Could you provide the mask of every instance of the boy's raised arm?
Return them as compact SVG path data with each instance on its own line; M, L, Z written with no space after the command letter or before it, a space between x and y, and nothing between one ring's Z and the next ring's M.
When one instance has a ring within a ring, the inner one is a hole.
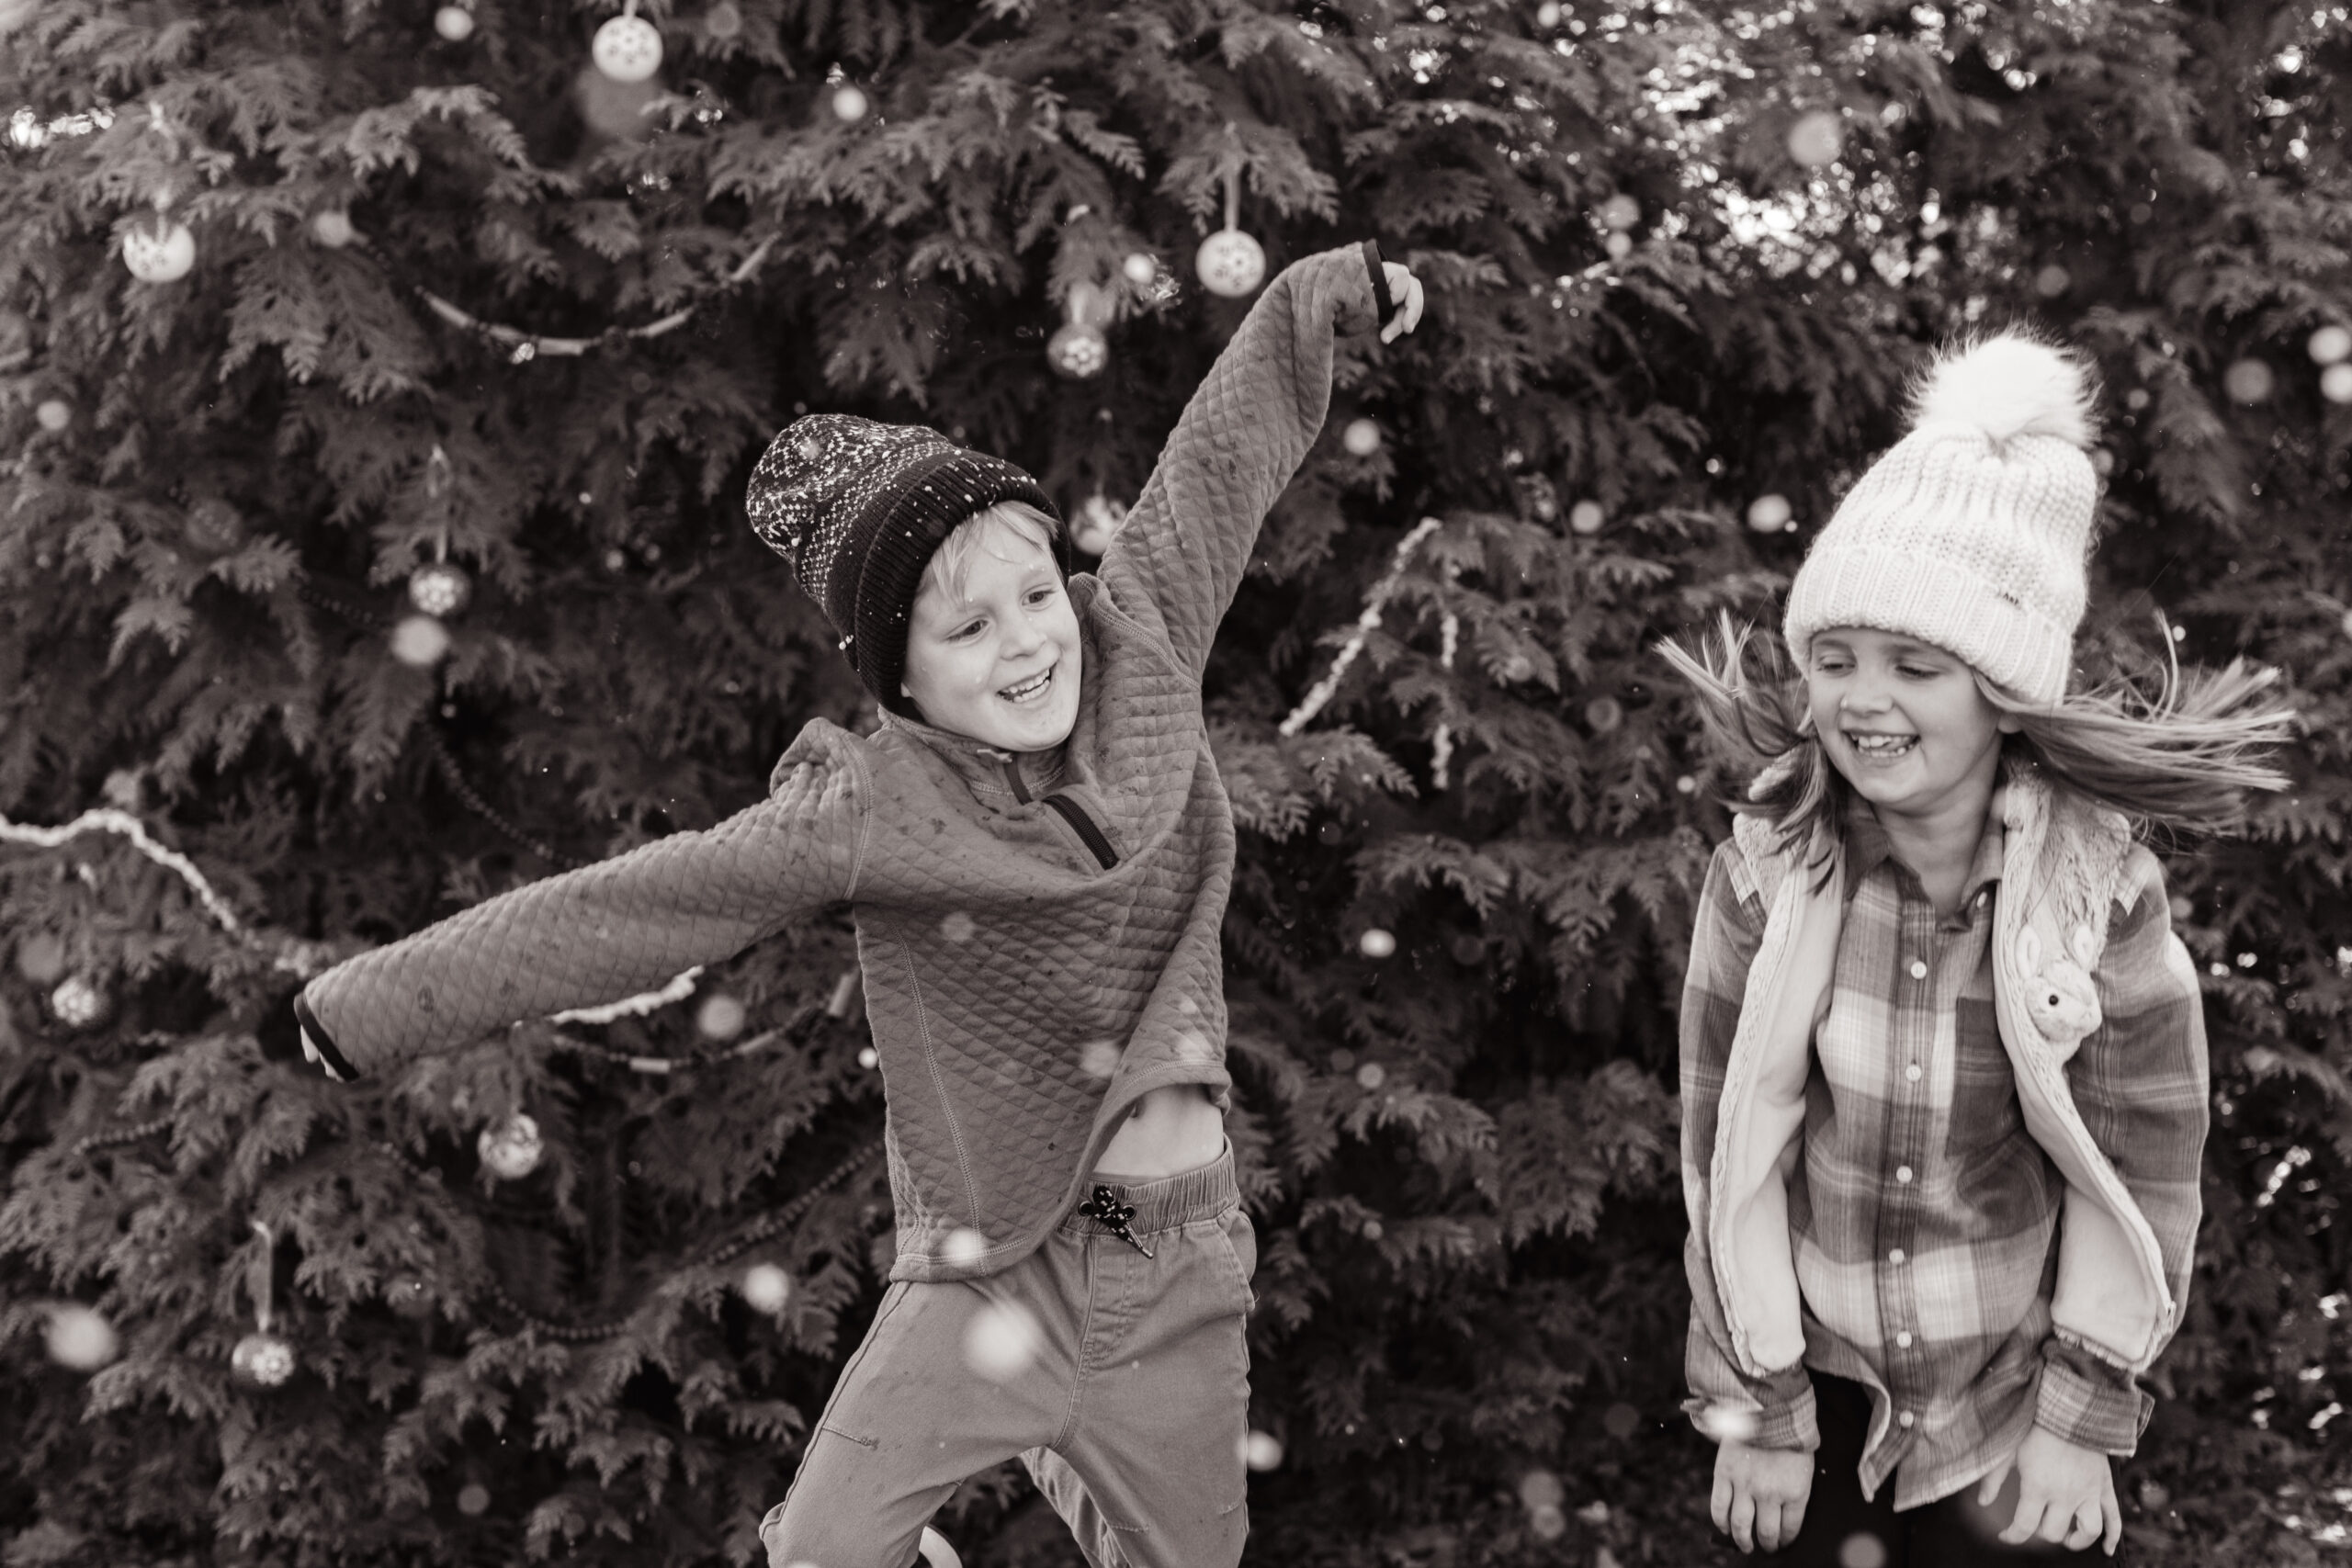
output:
M384 948L356 956L311 981L295 1002L297 1016L330 1067L345 1077L391 1067L420 1055L458 1047L506 1024L628 997L660 986L689 967L725 959L798 917L851 896L855 879L862 808L847 764L820 759L780 770L771 796L706 830L675 834L612 859L512 890Z
M1378 254L1366 244L1352 244L1301 259L1284 269L1266 288L1191 399L1140 495L1104 556L1099 575L1122 610L1162 627L1182 661L1197 675L1246 567L1261 525L1319 434L1328 413L1336 335L1372 329L1377 323L1374 277Z

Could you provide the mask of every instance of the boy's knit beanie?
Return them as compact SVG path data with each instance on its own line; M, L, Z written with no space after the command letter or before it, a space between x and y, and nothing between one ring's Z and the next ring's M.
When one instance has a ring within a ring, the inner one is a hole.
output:
M2087 557L2099 486L2087 450L2094 438L2093 395L2085 370L2064 351L2023 334L2007 333L1941 354L1926 378L1907 435L1879 459L1848 495L1811 548L1790 590L1784 629L1788 645L1802 667L1817 634L1844 626L1908 635L1949 651L2007 691L2034 705L2054 708L2066 693L2075 633L2086 607Z
M1020 501L1035 508L1054 524L1053 551L1065 576L1069 570L1069 547L1059 513L1033 478L1011 463L958 446L927 426L888 424L851 415L822 413L798 418L776 436L754 469L746 500L752 529L785 559L798 587L822 610L861 681L887 708L907 712L900 690L910 612L923 572L940 542L971 514L999 502Z

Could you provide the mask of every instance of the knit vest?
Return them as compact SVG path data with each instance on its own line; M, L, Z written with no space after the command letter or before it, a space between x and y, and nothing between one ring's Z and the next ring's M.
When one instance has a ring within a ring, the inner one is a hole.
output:
M2131 909L2140 891L2123 874L2131 842L2125 819L2052 787L2030 768L2013 768L1995 807L2006 835L1992 938L1996 1022L2016 1081L2023 1123L2065 1180L2053 1321L2061 1336L2135 1373L2147 1368L2171 1335L2178 1312L2153 1227L2084 1123L2066 1080L2065 1063L2102 1021L2095 974L2114 908ZM1788 1184L1800 1156L1813 1036L1829 998L1845 906L1843 852L1833 850L1826 870L1780 848L1770 822L1742 814L1734 833L1767 913L1728 1059L1710 1170L1705 1234L1733 1352L1744 1374L1760 1379L1798 1364L1805 1346L1788 1215ZM2190 963L2176 939L2172 961Z

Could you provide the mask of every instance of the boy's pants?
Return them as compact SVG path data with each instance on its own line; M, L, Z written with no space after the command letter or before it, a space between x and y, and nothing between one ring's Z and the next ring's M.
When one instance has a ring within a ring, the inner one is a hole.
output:
M1970 1568L1991 1563L2071 1563L2082 1568L2119 1568L2126 1551L2109 1559L2097 1542L2079 1553L2038 1540L2008 1546L1996 1539L2014 1519L2020 1480L2013 1468L1991 1507L1977 1505L1977 1482L1942 1499L1898 1514L1893 1506L1894 1484L1891 1477L1868 1503L1861 1498L1859 1469L1869 1425L1869 1394L1861 1384L1813 1371L1820 1430L1814 1486L1796 1539L1777 1552L1758 1554L1758 1562L1803 1568Z
M1102 1224L1073 1213L1030 1258L985 1280L889 1285L868 1334L829 1399L787 1495L761 1523L771 1568L910 1568L922 1528L964 1479L1017 1455L1071 1529L1092 1568L1232 1568L1246 1537L1248 1361L1244 1327L1257 1255L1252 1225L1240 1208L1230 1148L1208 1167L1154 1182L1114 1188L1148 1257Z

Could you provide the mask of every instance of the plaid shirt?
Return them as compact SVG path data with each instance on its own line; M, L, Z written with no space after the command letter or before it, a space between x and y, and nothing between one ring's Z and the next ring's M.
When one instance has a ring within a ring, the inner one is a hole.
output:
M1817 1446L1807 1367L1863 1384L1871 1393L1872 1418L1860 1469L1866 1495L1893 1473L1897 1508L1916 1507L1962 1489L2013 1452L2035 1423L2082 1447L2128 1457L2154 1405L2151 1397L2100 1358L2053 1335L2051 1310L2064 1179L2022 1123L2013 1073L1996 1024L1990 935L2005 839L1996 826L1983 834L1954 915L1941 919L1866 806L1858 805L1845 832L1847 908L1827 1007L1815 1028L1801 1156L1789 1178L1789 1220L1807 1342L1803 1365L1765 1382L1743 1377L1728 1356L1710 1266L1694 1245L1690 1273L1695 1303L1688 1357L1694 1416L1717 1404L1762 1405L1755 1443L1776 1448ZM2096 976L2106 1021L2068 1064L2068 1084L2087 1125L2155 1227L2171 1278L2184 1281L2193 1239L2208 1089L2199 998L2167 958L2169 910L2152 856L2133 851L2141 888L2130 912L2117 914ZM1702 897L1681 1015L1685 1162L1712 1148L1727 1058L1766 914L1743 853L1729 842L1718 849Z

